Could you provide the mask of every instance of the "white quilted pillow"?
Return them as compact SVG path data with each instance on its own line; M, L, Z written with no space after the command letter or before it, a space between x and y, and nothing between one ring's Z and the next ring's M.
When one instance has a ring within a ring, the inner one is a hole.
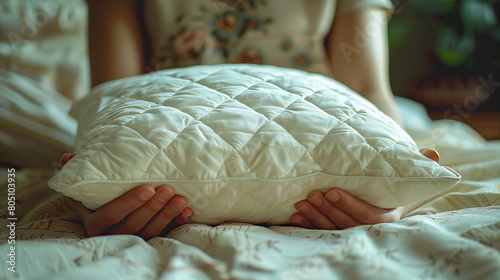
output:
M311 190L325 191L332 187L339 187L376 206L390 208L425 199L456 184L461 179L457 173L421 155L415 143L397 124L366 100L339 83L323 76L285 68L240 64L201 66L160 71L150 74L109 82L98 87L86 98L75 105L73 111L80 123L76 141L76 155L50 182L50 187L82 202L91 209L97 208L141 184L149 184L155 187L164 184L172 186L178 194L185 196L194 212L193 221L214 224L224 221L281 224L286 223L294 212L294 203L305 198Z

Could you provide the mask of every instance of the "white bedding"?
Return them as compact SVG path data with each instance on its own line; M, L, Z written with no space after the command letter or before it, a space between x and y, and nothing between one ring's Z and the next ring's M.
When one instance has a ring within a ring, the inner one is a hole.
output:
M436 148L441 154L441 164L450 166L462 174L462 182L431 200L409 206L402 221L391 224L382 224L337 231L310 230L283 226L265 227L247 224L225 224L213 227L201 224L184 225L174 230L166 237L159 237L146 241L131 235L86 238L84 228L75 221L76 217L66 205L65 199L47 187L46 183L52 174L53 170L28 169L16 171L17 218L16 241L16 273L8 271L9 263L5 261L10 244L4 242L0 247L1 256L0 279L275 279L356 279L360 278L383 279L500 279L500 142L486 142L467 126L451 121L431 122L417 104L400 101L408 130L418 145ZM7 170L3 169L0 175L2 196L6 195ZM2 240L8 237L7 220L0 219ZM6 199L2 197L0 209L6 209ZM7 214L2 210L2 218Z

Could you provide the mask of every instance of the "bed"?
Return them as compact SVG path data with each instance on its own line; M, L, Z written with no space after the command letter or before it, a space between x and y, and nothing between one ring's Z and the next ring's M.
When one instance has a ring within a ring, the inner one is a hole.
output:
M404 117L406 128L418 145L434 148L441 152L441 164L452 167L462 175L462 181L450 189L429 200L408 206L404 218L395 223L364 226L338 231L311 230L287 226L263 226L240 223L225 223L215 226L200 224L187 224L172 230L168 235L145 240L133 235L120 235L88 238L83 227L69 205L66 198L46 186L56 168L29 167L25 168L5 167L1 170L2 217L1 246L3 254L2 278L39 279L97 278L102 279L283 279L406 278L433 279L437 278L476 279L494 279L500 277L500 142L486 141L466 125L451 120L431 121L422 106L410 100L399 98L398 102ZM8 211L9 178L14 178L10 174L15 174L15 215L11 216ZM15 252L15 273L8 270L11 251ZM25 80L11 78L2 80L4 84L9 81L11 90L17 82ZM9 244L12 235L16 243ZM58 117L59 122L70 121ZM54 133L48 133L47 137L53 137Z
M432 198L408 206L402 219L395 223L359 226L345 230L313 230L287 226L265 226L242 223L224 223L214 226L203 224L186 224L174 229L165 235L146 240L133 235L114 235L89 238L66 198L48 187L48 182L58 169L58 155L71 151L76 131L76 121L67 115L73 97L81 95L82 90L73 90L76 94L63 94L57 82L47 87L45 78L20 72L1 70L0 75L0 89L2 94L1 119L2 166L0 170L0 199L1 279L285 279L500 279L500 141L486 141L468 126L452 120L430 121L422 105L403 98L396 99L404 120L406 130L419 146L433 148L440 152L442 165L449 166L461 174L463 181ZM80 81L85 81L85 74L79 73ZM73 57L72 63L78 66L78 59ZM30 104L24 107L14 104Z

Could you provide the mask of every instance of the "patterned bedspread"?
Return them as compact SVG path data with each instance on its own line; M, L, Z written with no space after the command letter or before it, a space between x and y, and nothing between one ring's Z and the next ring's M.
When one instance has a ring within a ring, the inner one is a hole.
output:
M8 168L0 171L1 192L0 247L0 279L308 279L500 279L500 143L485 141L467 126L451 121L430 122L421 114L416 113L418 106L411 104L410 108L404 108L408 130L419 146L432 147L441 152L441 164L450 166L462 174L463 182L434 198L409 206L403 219L396 223L357 227L347 230L330 231L281 226L266 227L248 224L226 223L215 227L202 224L189 224L176 228L166 236L145 241L134 235L120 235L89 238L64 198L46 187L53 170L29 169L16 170L16 221L8 220ZM13 251L15 255L15 272L10 271ZM13 233L15 237L15 244L8 243Z

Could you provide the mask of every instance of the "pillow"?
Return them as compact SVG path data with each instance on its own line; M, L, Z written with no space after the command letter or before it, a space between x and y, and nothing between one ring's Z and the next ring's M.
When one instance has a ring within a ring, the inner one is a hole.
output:
M454 185L460 180L459 174L421 155L414 141L391 119L382 113L372 104L340 83L320 75L280 67L236 64L201 66L159 71L154 73L109 82L99 86L87 97L74 105L72 113L79 121L75 150L76 154L49 183L50 187L83 203L88 208L95 209L143 183L157 187L163 184L171 185L178 194L185 196L194 212L192 221L214 224L226 221L279 224L287 223L294 212L294 203L305 198L310 191L339 187L377 207L392 208L425 199Z

